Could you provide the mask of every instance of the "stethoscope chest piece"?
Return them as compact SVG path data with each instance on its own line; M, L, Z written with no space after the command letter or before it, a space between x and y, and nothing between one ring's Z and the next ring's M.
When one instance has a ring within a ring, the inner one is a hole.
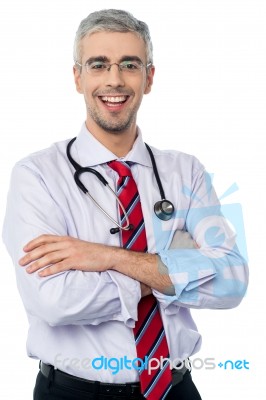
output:
M154 207L154 211L157 217L162 220L165 221L166 221L171 219L174 213L174 205L168 200L163 199L155 203Z

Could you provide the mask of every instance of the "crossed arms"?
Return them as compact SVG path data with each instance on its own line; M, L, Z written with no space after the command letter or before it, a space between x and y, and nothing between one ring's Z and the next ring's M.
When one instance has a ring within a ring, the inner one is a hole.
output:
M4 229L4 240L15 265L19 290L28 314L34 315L46 321L51 325L78 324L97 324L109 320L122 321L130 327L137 318L137 305L141 297L153 291L162 307L170 313L178 313L178 307L215 308L232 308L239 304L244 294L247 283L247 271L245 262L239 254L237 248L221 247L219 238L214 237L210 248L202 248L200 233L194 237L201 249L180 250L174 245L172 249L166 249L159 252L160 258L167 267L163 272L158 266L158 256L154 254L145 254L97 243L93 243L75 238L75 224L67 227L66 222L67 202L63 214L64 198L55 200L55 193L51 196L50 191L40 174L31 167L19 165L13 170ZM187 226L190 231L195 221L194 214L202 210L195 208L187 217ZM194 186L198 196L205 180L200 176ZM175 294L166 296L167 290L174 285ZM234 241L234 236L225 232L228 242ZM213 216L214 224L222 220L220 216ZM209 210L209 195L206 201L204 211ZM74 212L84 212L75 204ZM87 228L80 215L81 225Z
M115 270L141 283L142 296L151 293L151 288L158 290L160 292L166 292L172 283L168 275L161 273L158 267L158 256L154 254L142 253L126 250L112 246L88 242L67 236L45 235L41 235L27 244L24 248L26 255L21 258L19 262L20 266L27 266L26 271L29 273L39 271L39 276L44 277L62 272L70 270L77 270L87 272L104 272L108 270Z

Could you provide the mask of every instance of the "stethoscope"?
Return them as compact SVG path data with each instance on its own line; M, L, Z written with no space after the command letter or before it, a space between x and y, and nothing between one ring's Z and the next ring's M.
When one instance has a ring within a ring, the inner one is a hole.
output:
M113 234L118 232L121 230L129 230L134 229L134 226L129 222L129 218L122 203L117 195L109 185L105 178L97 171L95 169L88 167L83 167L76 162L72 157L70 151L71 147L73 143L76 139L76 138L71 139L67 146L66 153L69 160L75 170L74 179L78 187L83 191L85 195L89 197L93 202L117 227L110 229L110 233ZM116 198L116 200L120 206L124 214L126 222L124 226L120 224L109 215L93 197L88 190L83 184L80 179L80 177L84 172L89 172L94 174L99 180L105 186L109 189ZM159 175L157 167L153 153L149 146L145 143L147 149L149 153L158 187L160 192L161 200L155 203L154 207L154 211L157 217L161 220L166 221L172 218L174 211L174 205L170 201L165 199L165 195Z

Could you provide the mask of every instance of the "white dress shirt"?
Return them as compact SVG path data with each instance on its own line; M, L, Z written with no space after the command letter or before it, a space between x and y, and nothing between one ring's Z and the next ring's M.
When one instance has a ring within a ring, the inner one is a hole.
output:
M138 381L138 372L133 368L121 368L116 374L107 364L100 366L104 356L107 361L111 358L134 360L137 356L132 328L137 320L137 306L140 299L140 283L114 270L100 273L73 270L42 278L37 273L29 274L17 262L24 255L23 245L42 234L67 235L88 241L121 247L120 234L110 234L110 230L114 225L77 186L73 178L74 170L66 155L67 140L55 144L18 162L13 169L3 232L4 241L15 266L18 286L29 320L27 351L29 356L53 365L67 373L87 379L115 383ZM201 337L190 314L190 308L229 308L237 306L244 295L247 283L247 267L236 246L234 233L220 214L219 203L204 168L195 157L176 151L163 151L152 148L166 197L174 204L176 212L173 218L168 221L160 221L153 212L154 203L160 199L160 195L148 153L139 130L138 136L132 149L124 159L134 163L131 169L139 191L145 223L149 253L159 253L162 261L167 267L172 281L175 286L175 295L169 296L153 291L158 300L170 351L170 359L185 359L198 351L201 344ZM72 156L80 165L94 168L102 174L115 191L117 175L106 163L117 158L90 134L84 124L71 149ZM118 220L118 207L115 198L92 173L82 174L82 181L94 197L114 219ZM175 230L187 230L201 248L197 249L169 249Z

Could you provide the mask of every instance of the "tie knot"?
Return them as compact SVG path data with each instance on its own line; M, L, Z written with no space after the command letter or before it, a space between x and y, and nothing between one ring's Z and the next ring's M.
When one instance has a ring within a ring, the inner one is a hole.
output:
M117 172L120 177L132 177L132 175L131 171L130 166L128 163L121 161L112 161L107 164L111 167L111 168Z

